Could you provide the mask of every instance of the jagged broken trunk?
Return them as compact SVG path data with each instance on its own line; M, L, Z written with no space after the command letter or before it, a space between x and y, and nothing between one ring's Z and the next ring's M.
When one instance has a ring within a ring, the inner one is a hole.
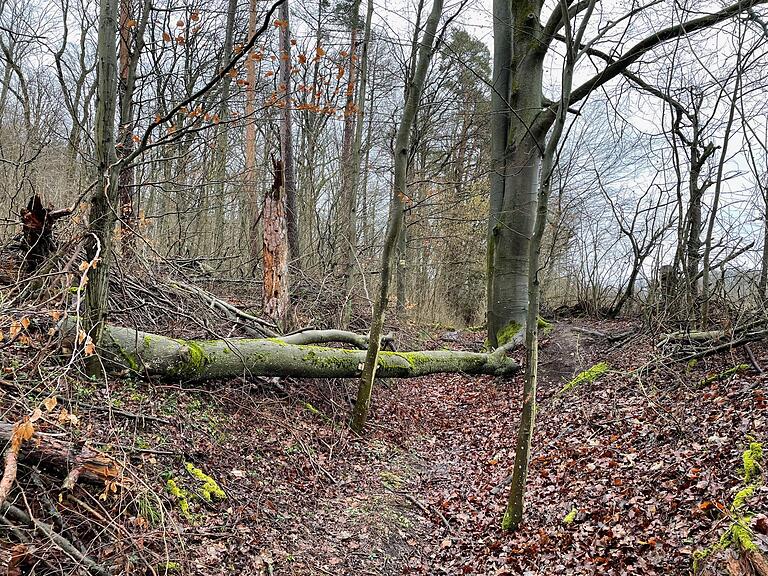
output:
M179 340L122 327L106 326L100 354L111 369L143 377L170 380L195 381L246 376L270 376L328 378L352 378L361 376L366 351L300 344L293 344L281 339L261 339ZM518 372L518 363L502 354L439 350L410 352L379 352L377 376L388 378L408 378L437 373L460 372L470 374L509 375Z
M288 251L285 198L283 192L284 169L282 161L273 159L274 183L265 196L263 214L264 225L263 242L263 271L264 275L263 294L263 305L265 313L278 323L282 323L288 309Z

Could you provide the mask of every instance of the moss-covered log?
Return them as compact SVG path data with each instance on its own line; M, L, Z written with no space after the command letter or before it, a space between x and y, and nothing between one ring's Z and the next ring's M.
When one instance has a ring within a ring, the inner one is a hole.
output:
M366 351L291 344L279 339L179 340L122 327L106 326L101 356L115 368L129 371L144 377L190 381L234 377L244 375L325 378L351 378L361 376ZM518 363L501 353L490 354L456 351L420 351L416 352L381 352L377 375L384 378L408 378L437 373L461 372L471 374L506 375L518 372Z

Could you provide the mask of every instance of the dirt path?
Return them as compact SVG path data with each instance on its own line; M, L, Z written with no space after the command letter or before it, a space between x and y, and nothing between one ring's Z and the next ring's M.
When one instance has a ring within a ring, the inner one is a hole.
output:
M406 488L430 510L427 536L418 542L402 573L425 574L539 575L562 574L669 574L689 572L693 552L717 542L727 522L721 514L741 486L739 476L741 454L751 438L765 436L768 420L763 391L767 377L751 375L712 382L704 391L699 386L702 377L744 360L739 357L710 359L697 367L661 369L642 379L627 379L624 372L645 362L653 352L649 339L634 339L621 348L579 331L572 325L562 324L542 343L539 402L527 498L526 522L519 532L510 536L499 529L507 490L504 482L513 463L522 377L504 381L450 375L400 384L382 412L392 426L402 425L404 446L424 462L417 475L411 476ZM560 395L561 386L580 371L604 360L615 370L599 380ZM750 501L751 510L764 510L768 504L767 490ZM607 324L599 330L621 332L626 326ZM572 523L563 521L572 512ZM768 355L762 348L761 361Z
M290 398L307 398L311 403L255 400L252 395L223 398L221 410L237 406L226 418L215 417L218 441L207 443L207 464L220 478L237 472L238 482L227 482L238 505L212 522L224 528L236 526L237 547L209 535L194 541L194 568L198 573L221 574L222 558L245 573L268 574L269 565L278 574L372 574L390 576L406 573L455 574L468 546L475 551L500 545L502 536L497 529L506 496L502 485L513 460L521 377L505 380L454 375L437 375L426 378L384 383L375 390L372 439L355 440L343 426L333 425L327 417L336 408L343 419L337 382L294 383ZM542 345L542 389L546 395L572 376L589 351L580 337L566 326L558 326ZM473 335L472 340L455 343L458 348L478 347L481 335ZM190 427L203 435L210 432L210 422L200 430L199 422ZM197 402L184 398L187 410Z

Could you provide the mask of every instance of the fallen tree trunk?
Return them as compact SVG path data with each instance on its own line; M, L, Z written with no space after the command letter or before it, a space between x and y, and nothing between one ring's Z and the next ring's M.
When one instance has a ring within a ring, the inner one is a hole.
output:
M361 376L366 351L287 343L284 339L262 339L179 340L122 327L106 326L103 341L102 357L116 368L145 377L190 381L245 376L272 376L322 378L352 378ZM463 372L469 374L506 375L518 372L518 363L499 352L491 354L442 350L410 352L381 352L377 374L384 378L408 378L437 373Z

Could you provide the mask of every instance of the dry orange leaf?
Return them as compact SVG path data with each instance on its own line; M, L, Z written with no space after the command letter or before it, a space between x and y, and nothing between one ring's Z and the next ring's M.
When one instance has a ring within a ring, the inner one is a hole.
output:
M28 420L19 425L18 429L18 433L19 437L22 442L31 439L34 434L35 430L33 424Z
M62 408L62 409L58 417L58 422L62 424L69 423L67 424L75 425L79 422L79 418L75 415L68 412L67 408Z
M56 407L57 403L57 398L55 397L49 397L43 401L43 404L47 412L49 413Z

